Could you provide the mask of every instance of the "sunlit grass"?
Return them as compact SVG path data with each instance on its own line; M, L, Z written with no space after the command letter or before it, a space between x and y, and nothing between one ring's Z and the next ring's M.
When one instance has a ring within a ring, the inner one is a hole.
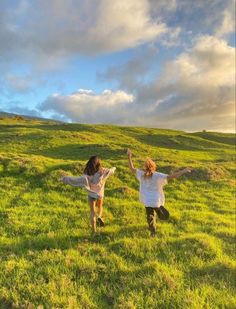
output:
M186 133L179 131L109 126L94 126L25 120L2 119L0 126L0 308L118 308L122 309L149 308L235 308L235 223L234 192L235 188L234 135L203 132L197 133ZM193 173L180 179L170 182L166 188L166 206L171 214L169 222L157 222L157 238L149 238L144 207L138 202L138 183L128 170L125 150L128 146L133 149L135 165L142 167L143 160L148 156L154 158L160 171L168 173L178 168L188 166L193 167ZM95 238L91 236L86 192L81 189L63 185L57 180L63 171L73 175L80 175L87 159L96 153L101 156L106 167L116 166L117 170L114 176L107 182L104 215L106 225L104 229L99 229Z

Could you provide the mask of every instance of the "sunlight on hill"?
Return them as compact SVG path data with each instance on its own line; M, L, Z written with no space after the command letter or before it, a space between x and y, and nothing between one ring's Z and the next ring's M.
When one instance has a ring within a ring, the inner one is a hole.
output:
M49 121L4 118L0 120L0 283L0 308L118 308L122 309L149 308L236 308L235 291L235 211L234 207L235 169L235 135L229 134L204 132L194 133L158 129L96 125L66 124ZM125 151L129 147L133 149L135 165L141 167L147 155L156 161L159 171L169 173L182 167L191 166L194 173L171 182L166 187L166 206L171 214L169 222L158 222L157 226L158 236L150 239L146 224L144 208L138 201L138 184L135 178L129 173ZM89 225L89 212L86 193L81 189L63 185L57 181L63 173L78 175L82 173L84 164L90 156L96 154L102 156L104 167L117 166L117 171L107 184L104 214L107 225L95 238L91 237Z

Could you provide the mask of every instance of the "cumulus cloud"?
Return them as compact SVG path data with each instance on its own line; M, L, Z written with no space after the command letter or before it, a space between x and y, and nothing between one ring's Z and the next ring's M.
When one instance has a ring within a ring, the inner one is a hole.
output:
M7 88L16 92L17 90L21 93L29 91L33 87L38 87L43 75L48 72L63 67L78 56L93 56L120 51L158 40L164 33L168 33L168 27L160 18L151 16L151 6L148 0L101 0L97 1L91 0L76 0L64 1L60 0L42 1L19 0L14 3L5 0L0 2L0 66L1 84ZM20 76L14 74L13 68L18 66L27 68L28 75ZM2 87L1 93L8 91Z
M233 30L234 12L233 6L234 0L200 0L196 1L182 0L159 1L153 0L101 0L97 1L91 0L75 0L65 1L61 0L39 1L19 0L13 6L11 1L0 1L0 18L1 22L0 33L0 52L4 62L11 61L16 63L20 61L32 64L40 69L46 70L57 67L63 61L72 56L83 55L90 56L106 53L110 53L138 46L142 44L156 41L170 47L179 43L181 31L185 37L189 30L193 33L204 33L209 32L221 36Z
M89 123L122 123L126 121L127 116L127 109L129 109L135 99L133 95L120 90L114 91L109 90L105 90L100 94L96 94L90 90L80 89L79 90L69 95L61 95L56 93L48 97L39 107L42 111L46 111L63 115L71 120L76 122Z
M8 54L16 49L18 53L23 52L27 53L31 52L31 57L37 50L37 57L49 56L58 57L62 57L69 54L83 54L87 55L112 52L134 47L140 44L154 40L168 30L164 22L150 18L150 6L148 0L114 0L116 1L104 0L96 1L90 0L84 1L80 0L64 1L59 0L31 2L31 1L22 0L14 9L10 8L10 4L6 1L1 2L0 7L5 14L1 13L2 26L0 31L1 47L1 51Z
M65 119L84 122L108 122L157 126L185 129L224 129L224 125L233 128L234 74L234 48L227 43L228 36L234 29L234 0L200 0L196 1L182 0L98 0L65 0L40 1L20 0L14 2L3 0L0 4L0 74L0 91L3 96L13 95L17 92L22 94L42 86L42 77L46 77L45 73L81 55L94 57L98 55L120 51L141 46L145 48L152 46L164 54L163 49L178 46L169 56L176 58L166 64L161 75L153 78L152 64L156 61L157 53L149 50L138 56L130 59L126 64L112 67L97 75L100 81L117 81L117 90L111 90L96 94L90 90L82 89L67 95L58 94L49 96L40 107L43 111L50 111ZM180 55L176 57L176 50Z
M234 130L235 92L235 48L231 47L224 41L211 36L202 36L197 39L194 46L186 52L179 55L175 60L168 63L159 79L152 83L139 89L136 102L140 105L152 105L156 107L151 116L152 122L163 123L164 118L168 123L168 127L192 130L208 129L223 130Z
M191 41L192 37L196 35L208 34L222 37L234 31L235 17L235 0L200 0L196 1L182 0L174 0L166 1L162 0L158 1L154 0L149 0L152 8L152 16L162 16L162 18L170 29L172 29L175 34L178 28L182 30L180 34L183 43L189 40ZM169 31L168 35L172 32L173 31Z
M134 94L122 91L112 91L108 90L98 95L86 90L81 90L66 96L58 94L49 97L41 106L42 110L50 110L64 115L74 121L93 123L107 123L128 124L191 130L203 130L201 129L229 131L234 129L234 110L235 90L234 86L235 76L235 49L227 44L224 40L220 40L215 37L209 36L201 36L196 41L193 47L187 51L182 53L174 60L167 63L161 75L152 83L140 85ZM121 75L118 70L118 77Z
M235 5L234 0L230 2L228 7L221 13L221 19L218 27L216 28L215 33L216 36L221 38L226 36L229 34L234 32L235 28Z

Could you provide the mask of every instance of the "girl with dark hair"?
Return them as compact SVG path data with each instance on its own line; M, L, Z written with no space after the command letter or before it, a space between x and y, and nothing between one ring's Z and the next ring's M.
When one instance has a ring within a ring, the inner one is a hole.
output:
M156 163L149 158L145 161L143 169L135 169L132 160L132 152L128 148L127 152L128 158L128 164L131 172L135 174L140 184L140 201L145 205L147 220L151 236L154 236L156 231L155 223L156 219L156 215L162 220L167 220L169 217L169 212L164 208L165 198L163 188L168 182L168 180L172 179L177 178L187 173L191 172L191 168L186 168L174 173L169 175L164 173L156 172Z
M92 156L88 161L85 166L84 171L84 175L80 177L73 177L65 176L61 178L62 182L73 186L82 187L86 189L88 193L88 200L90 207L90 219L92 230L95 234L97 224L102 227L105 225L104 221L102 217L103 209L104 189L106 180L113 174L116 168L114 167L109 169L107 168L103 168L101 164L101 159L97 156ZM96 205L98 209L98 217L96 221Z

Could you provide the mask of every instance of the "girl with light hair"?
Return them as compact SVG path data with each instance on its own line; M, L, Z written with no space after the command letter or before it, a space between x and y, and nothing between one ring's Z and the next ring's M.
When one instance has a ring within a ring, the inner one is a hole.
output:
M140 184L140 201L145 205L147 220L151 236L154 236L156 232L155 221L156 223L156 214L160 220L166 220L169 218L169 214L168 210L164 207L165 199L163 188L168 182L168 180L172 179L177 178L187 173L191 172L191 168L186 168L174 173L170 175L162 173L156 171L156 165L154 161L149 158L145 161L143 169L136 169L133 164L132 159L132 153L130 149L127 150L128 160L128 164L131 172L135 174Z

